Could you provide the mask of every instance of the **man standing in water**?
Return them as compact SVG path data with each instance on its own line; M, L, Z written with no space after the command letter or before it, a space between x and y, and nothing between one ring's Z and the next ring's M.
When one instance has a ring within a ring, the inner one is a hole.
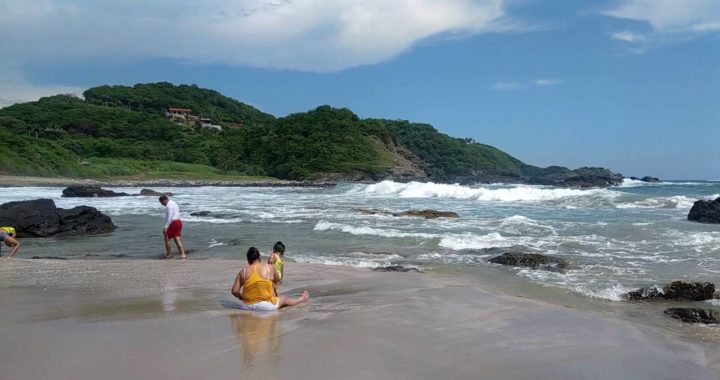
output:
M169 199L166 195L161 195L159 200L162 205L166 207L166 221L163 230L165 250L165 254L163 258L172 258L170 242L171 238L174 241L178 249L181 259L185 259L186 257L185 251L181 239L182 223L180 219L180 213L177 203Z

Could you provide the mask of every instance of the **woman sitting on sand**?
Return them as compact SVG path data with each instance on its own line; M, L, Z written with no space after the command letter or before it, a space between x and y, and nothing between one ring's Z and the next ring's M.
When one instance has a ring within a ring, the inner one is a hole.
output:
M240 307L246 310L266 311L275 310L287 306L292 306L306 301L309 297L308 291L304 291L302 295L295 299L283 296L276 296L273 284L277 283L280 279L275 270L274 266L262 263L260 253L258 249L254 247L250 247L247 253L247 258L249 265L239 272L232 287L231 292L234 296L241 300Z

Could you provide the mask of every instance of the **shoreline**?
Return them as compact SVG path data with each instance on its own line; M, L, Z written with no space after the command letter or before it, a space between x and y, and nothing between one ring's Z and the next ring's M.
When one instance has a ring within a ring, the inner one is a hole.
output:
M40 177L26 176L0 175L0 186L5 187L26 187L30 186L45 187L65 187L77 185L91 185L103 187L200 187L204 186L227 187L303 187L324 188L337 186L335 182L297 181L275 179L261 180L217 180L195 179L185 179L181 180L175 179L135 180L123 179L111 180L83 179L59 177Z
M364 379L368 378L459 379L479 376L490 379L555 378L710 379L720 376L720 347L717 341L707 342L674 336L656 327L641 325L607 314L578 309L502 292L466 275L375 272L351 267L290 263L282 293L294 296L308 288L311 298L307 304L264 315L237 310L228 289L243 260L20 260L0 260L0 337L0 366L8 378L39 379L112 378L223 378L240 374L250 379L283 378L309 379L328 378Z

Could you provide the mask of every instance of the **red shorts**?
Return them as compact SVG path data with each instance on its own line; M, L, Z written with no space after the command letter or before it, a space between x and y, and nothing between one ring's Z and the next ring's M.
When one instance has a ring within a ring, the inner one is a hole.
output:
M182 226L182 222L179 220L175 220L170 223L170 224L167 229L166 233L166 237L170 239L177 237L181 237Z

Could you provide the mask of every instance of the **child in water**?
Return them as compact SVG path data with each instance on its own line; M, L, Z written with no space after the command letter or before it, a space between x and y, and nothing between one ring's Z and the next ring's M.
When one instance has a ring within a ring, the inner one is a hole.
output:
M274 244L272 252L268 259L268 264L273 265L277 274L279 281L274 284L274 288L276 296L277 296L279 292L278 290L284 278L284 256L285 246L280 240Z

